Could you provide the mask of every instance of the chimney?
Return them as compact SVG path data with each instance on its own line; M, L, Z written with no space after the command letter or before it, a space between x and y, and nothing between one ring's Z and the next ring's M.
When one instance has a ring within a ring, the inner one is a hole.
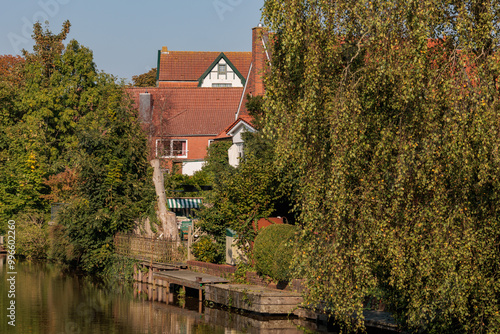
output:
M142 123L150 124L152 121L152 113L151 98L151 94L146 92L147 93L140 93L139 96L139 121Z
M263 77L265 73L267 60L267 53L264 45L268 43L268 30L260 24L252 29L252 71L250 80L249 85L249 91L252 95L256 96L258 95L263 96L265 91L264 86Z

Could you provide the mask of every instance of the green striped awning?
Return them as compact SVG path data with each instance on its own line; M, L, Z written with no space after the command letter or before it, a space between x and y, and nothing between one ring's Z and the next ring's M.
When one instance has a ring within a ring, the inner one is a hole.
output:
M168 207L171 209L175 209L194 208L199 208L200 205L202 200L199 198L169 198L167 199L168 203Z

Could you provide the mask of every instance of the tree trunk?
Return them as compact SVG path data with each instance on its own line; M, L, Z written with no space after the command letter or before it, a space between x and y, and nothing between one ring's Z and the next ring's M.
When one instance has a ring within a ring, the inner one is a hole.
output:
M167 210L167 203L165 191L164 186L164 179L163 174L160 167L160 159L155 159L150 162L154 170L153 173L153 180L157 196L157 211L156 209L157 216L163 230L165 238L173 241L180 242L177 226L175 215L173 212Z

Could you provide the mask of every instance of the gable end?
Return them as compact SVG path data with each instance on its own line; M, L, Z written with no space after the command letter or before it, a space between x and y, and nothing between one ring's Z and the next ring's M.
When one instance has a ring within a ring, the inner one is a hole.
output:
M240 80L243 87L245 84L246 80L243 76L239 71L227 57L222 51L220 54L212 63L207 69L201 76L198 80L198 87L202 87L204 80L211 72L215 66L219 63L221 59L225 59L224 60L229 67L233 70L236 75Z

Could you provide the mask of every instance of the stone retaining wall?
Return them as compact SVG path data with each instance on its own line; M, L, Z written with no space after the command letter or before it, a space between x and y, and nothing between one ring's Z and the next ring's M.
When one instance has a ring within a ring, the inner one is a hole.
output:
M251 284L269 288L274 289L283 290L302 293L304 291L303 280L298 279L294 279L289 282L281 282L275 283L269 278L265 278L260 276L255 272L246 272L246 280Z

